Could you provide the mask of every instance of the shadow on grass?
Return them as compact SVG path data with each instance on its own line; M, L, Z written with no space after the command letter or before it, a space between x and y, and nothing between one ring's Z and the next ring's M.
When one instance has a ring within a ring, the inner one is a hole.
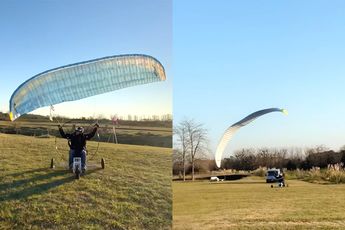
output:
M28 174L45 171L51 171L45 174L35 175L31 177L11 182L12 183L0 183L0 202L8 201L13 200L25 199L33 195L41 194L49 190L64 184L71 182L75 180L75 175L70 173L70 171L66 170L52 170L44 168L37 169L25 171L18 173L9 174L6 176L20 176L18 175ZM94 168L86 171L85 177L86 176L97 172L103 170L102 168ZM53 179L54 177L68 175L66 174L70 174L70 176L59 179ZM38 183L45 180L53 180L46 183ZM31 184L34 183L34 185Z
M23 171L22 171L16 173L6 174L6 175L1 177L1 180L6 177L15 177L20 176L24 174L28 174L40 172L45 171L50 169L48 168L37 168L39 169L34 169ZM6 171L4 170L3 170L4 172Z
M268 184L264 181L226 181L222 182L213 182L207 183L207 185L211 184L218 185L222 185L226 184L228 185L235 184L239 185L238 184L242 185L241 184L245 185L246 184Z
M99 168L93 168L91 169L90 169L86 171L86 175L95 173L96 172L104 170L105 169Z
M214 176L219 177L217 178L221 180L230 181L239 180L249 176L248 174L230 174L228 175L213 175L197 176L195 179L195 181L200 181L209 180ZM173 181L183 181L183 179L181 178L173 178ZM186 181L192 181L191 176L187 176L186 179Z
M45 170L37 169L37 172L46 171L51 171L50 173L35 175L31 177L19 180L14 180L13 182L5 183L1 183L0 186L0 192L10 189L15 189L19 187L24 186L33 182L37 182L41 180L45 180L50 179L54 177L63 175L68 173L69 172L65 170L53 171L52 171L48 169ZM29 171L32 173L34 170ZM26 173L24 172L23 172L24 174Z
M54 177L66 175L70 173L64 170L65 171L52 171L46 174L34 176L26 179L15 181L12 183L8 183L0 184L0 192L2 192L0 199L0 202L12 200L25 199L33 195L41 194L51 189L59 186L63 184L68 183L74 180L74 175L60 179L53 179ZM52 179L50 182L44 183L39 183L39 182L47 179ZM35 183L34 186L30 184Z

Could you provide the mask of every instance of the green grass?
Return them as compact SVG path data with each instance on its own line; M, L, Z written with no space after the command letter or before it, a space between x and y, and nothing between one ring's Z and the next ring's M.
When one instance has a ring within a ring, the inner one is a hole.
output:
M154 147L100 143L99 151L90 164L88 172L79 180L75 180L73 174L68 172L60 165L53 170L49 168L51 158L55 157L58 165L63 163L55 151L54 138L38 138L15 135L0 134L0 229L120 229L170 229L172 216L171 175L171 149ZM102 156L106 161L106 169L100 170L99 161ZM67 152L61 147L66 145L65 141L59 140L58 144L61 152ZM96 150L97 142L88 142L89 149Z
M345 229L345 185L326 185L316 184L295 180L287 180L289 187L283 188L271 188L270 185L265 183L263 178L255 177L249 177L237 181L221 182L210 182L206 181L190 182L173 182L173 228L176 229Z
M118 142L122 144L145 145L151 146L171 148L172 144L172 127L154 127L122 125L117 125L116 131ZM39 136L48 134L55 136L60 136L56 122L47 121L47 122L39 121L20 121L16 120L15 122L7 121L0 121L0 132L11 134L20 134L30 136ZM100 123L100 127L98 130L101 142L109 142L113 131L111 124ZM82 126L86 129L86 132L91 132L94 124L89 121L83 123L71 121L70 123L66 123L63 128L64 128L65 132L70 132L73 125Z

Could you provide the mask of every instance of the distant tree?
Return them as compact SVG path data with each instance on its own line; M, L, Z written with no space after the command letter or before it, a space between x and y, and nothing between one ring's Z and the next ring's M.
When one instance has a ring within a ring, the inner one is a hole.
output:
M303 162L302 162L300 167L302 168L300 169L307 170L308 170L312 168L313 166L310 161L306 158Z
M204 159L196 159L195 162L195 171L199 173L207 173L211 171L212 169L210 170L211 166L212 168L212 162L213 164L214 160Z
M189 120L185 122L185 125L187 133L190 154L192 167L192 179L194 182L195 176L195 163L196 157L197 155L201 155L206 148L207 138L207 132L205 128L203 128L203 124L199 123L197 123L193 120Z
M315 151L318 153L329 151L330 149L324 145L318 145L317 147L316 145Z
M342 154L341 158L341 162L343 166L344 169L345 167L345 150L342 150L341 153Z
M172 154L173 160L173 175L182 175L182 172L185 170L182 161L182 154L180 150L178 149L173 149L173 156Z
M297 169L297 165L294 161L290 159L290 161L289 159L286 165L287 170L296 170Z
M308 168L315 167L325 168L330 164L340 163L341 159L340 153L335 152L332 150L330 150L322 145L321 145L314 148L310 148L305 150L306 156L305 160L303 163L304 166L308 165Z
M180 153L182 159L183 175L183 179L185 182L186 168L186 156L189 145L187 134L187 125L188 121L186 120L182 120L174 129L174 134L177 138L177 142L176 142L179 146L179 150L181 151L175 151Z
M333 151L328 151L323 153L325 154L323 155L326 155L325 163L325 167L326 167L330 164L334 164L338 162L336 162L335 152Z
M255 164L256 160L255 151L252 149L244 149L236 151L235 150L234 156L236 164L234 166L233 164L233 169L240 170L251 170L255 169Z
M207 132L201 123L198 123L191 119L185 119L179 123L174 129L174 135L176 135L177 141L177 148L179 148L182 155L183 167L183 177L185 181L186 165L186 157L189 156L191 165L192 180L196 179L195 178L195 163L197 158L203 156L201 155L207 151Z
M256 155L257 161L256 159L257 165L257 166L266 167L272 167L272 163L271 156L270 152L268 148L262 148L257 151Z

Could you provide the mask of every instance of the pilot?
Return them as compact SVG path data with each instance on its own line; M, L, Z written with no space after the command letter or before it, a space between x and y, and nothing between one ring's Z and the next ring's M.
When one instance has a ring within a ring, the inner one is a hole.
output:
M85 134L84 132L84 128L82 127L77 127L74 132L70 134L66 134L63 130L61 125L58 126L59 128L60 135L64 138L68 139L69 141L69 145L70 149L69 154L69 168L72 169L73 159L75 157L81 157L82 170L83 174L86 170L86 141L91 139L96 134L97 130L100 126L96 123L93 128L92 132Z

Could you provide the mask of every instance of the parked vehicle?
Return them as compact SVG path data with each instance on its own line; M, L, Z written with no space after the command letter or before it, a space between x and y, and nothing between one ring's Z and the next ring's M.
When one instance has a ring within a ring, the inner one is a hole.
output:
M279 182L283 180L283 175L281 171L279 170L281 169L271 168L273 169L268 169L266 175L266 183L272 183Z

